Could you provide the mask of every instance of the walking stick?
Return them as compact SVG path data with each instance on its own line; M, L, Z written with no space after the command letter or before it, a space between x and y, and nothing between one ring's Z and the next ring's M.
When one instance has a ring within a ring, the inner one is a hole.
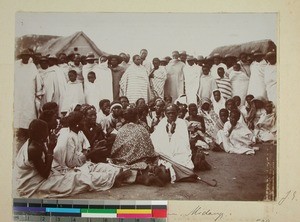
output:
M215 187L217 186L217 181L214 179L211 180L214 181L214 184L211 183L204 180L199 177L197 177L198 181L200 181L210 186Z

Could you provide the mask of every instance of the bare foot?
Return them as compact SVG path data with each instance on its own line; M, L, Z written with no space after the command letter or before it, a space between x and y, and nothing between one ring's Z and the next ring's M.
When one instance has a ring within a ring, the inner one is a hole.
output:
M132 174L131 170L125 170L124 172L122 168L120 172L117 176L116 175L114 186L116 187L120 187L124 181L132 175Z

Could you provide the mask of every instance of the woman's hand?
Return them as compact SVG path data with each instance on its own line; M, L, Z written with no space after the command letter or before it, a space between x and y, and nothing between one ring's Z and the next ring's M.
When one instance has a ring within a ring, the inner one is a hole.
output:
M56 134L52 133L49 135L48 141L48 145L47 143L48 149L49 152L53 152L54 149L57 143L57 138Z

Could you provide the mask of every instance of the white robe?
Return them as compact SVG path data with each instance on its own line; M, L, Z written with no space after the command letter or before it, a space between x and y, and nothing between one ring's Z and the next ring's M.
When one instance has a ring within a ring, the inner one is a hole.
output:
M110 68L108 68L107 62L106 62L98 65L94 66L93 71L95 72L96 76L95 84L97 85L99 92L99 100L98 102L103 99L108 99L111 101L113 101L113 87L112 72Z
M184 66L183 70L185 82L185 90L187 98L187 102L188 104L193 103L197 104L197 93L199 89L200 83L200 70L196 64L195 66L195 64L191 66L188 64Z
M234 71L234 70L230 73L229 78L231 83L232 91L232 97L235 96L239 96L241 99L241 105L244 105L245 101L245 96L246 98L249 82L249 77L244 72L240 71Z
M42 81L39 74L37 69L34 63L30 62L27 64L23 64L21 60L15 61L15 71L14 90L15 88L14 95L14 127L19 128L28 129L29 125L32 120L37 118L37 108L35 102L37 93L42 90Z
M167 118L165 117L160 121L155 130L151 135L151 138L156 152L160 154L160 153L170 158L171 160L191 169L195 168L194 167L191 157L192 156L190 147L188 130L187 129L187 125L185 121L181 119L177 118L175 122L176 126L175 131L170 137L166 130L167 122Z
M267 95L268 100L273 102L273 103L276 107L277 101L277 69L276 65L274 65L268 64L265 69L265 77L264 79L266 87Z
M217 136L216 143L220 145L222 142L224 150L229 153L242 154L253 154L255 153L254 149L250 146L253 142L254 135L253 134L247 127L247 126L243 124L238 122L237 124L232 131L230 135L228 131L231 127L231 125L230 121L228 121L224 124L224 128L217 133Z
M144 98L147 103L148 99L148 93L149 81L148 74L144 66L140 65L138 66L135 64L130 65L123 75L120 81L120 94L127 97L128 98L130 103L134 103L140 98Z
M145 59L142 63L142 65L146 68L148 75L149 75L152 68L152 65L150 61L146 60Z
M265 68L267 64L265 60L260 61L259 63L255 61L250 65L251 74L249 82L248 90L247 94L249 95L250 94L254 96L255 98L258 97L262 97L266 99L267 99L266 88L266 86L264 80L265 72Z
M83 90L82 83L78 83L77 81L73 82L69 82L66 89L65 97L62 104L61 112L68 112L69 108L70 110L71 105L76 103L79 104L84 104L84 95Z
M99 110L100 95L100 91L98 86L96 82L92 83L91 82L87 82L85 85L84 91L85 97L85 103L90 104L88 105L92 105L97 109L95 110Z
M172 102L174 102L180 95L184 94L184 83L183 68L185 65L184 63L179 60L174 59L169 62L170 63L166 66L167 74L167 80L166 80L164 89L165 91L165 96L171 96L172 98Z
M198 93L198 95L200 99L207 98L211 98L213 90L217 89L217 86L214 78L210 76L210 74L206 75L201 75L200 80L200 85Z

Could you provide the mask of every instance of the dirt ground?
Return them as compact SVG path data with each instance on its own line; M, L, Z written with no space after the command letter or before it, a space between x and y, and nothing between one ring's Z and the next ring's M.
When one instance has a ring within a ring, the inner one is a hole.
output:
M276 186L276 146L269 144L260 144L260 149L254 156L246 155L229 154L224 152L215 152L209 151L209 155L206 156L207 161L212 165L212 170L203 172L196 173L203 179L210 182L214 179L218 182L217 187L210 187L202 182L192 183L180 183L170 184L165 187L148 187L140 185L128 185L118 188L113 188L104 192L90 192L77 195L71 197L68 199L102 199L106 200L110 199L119 200L227 200L244 201L275 200Z

